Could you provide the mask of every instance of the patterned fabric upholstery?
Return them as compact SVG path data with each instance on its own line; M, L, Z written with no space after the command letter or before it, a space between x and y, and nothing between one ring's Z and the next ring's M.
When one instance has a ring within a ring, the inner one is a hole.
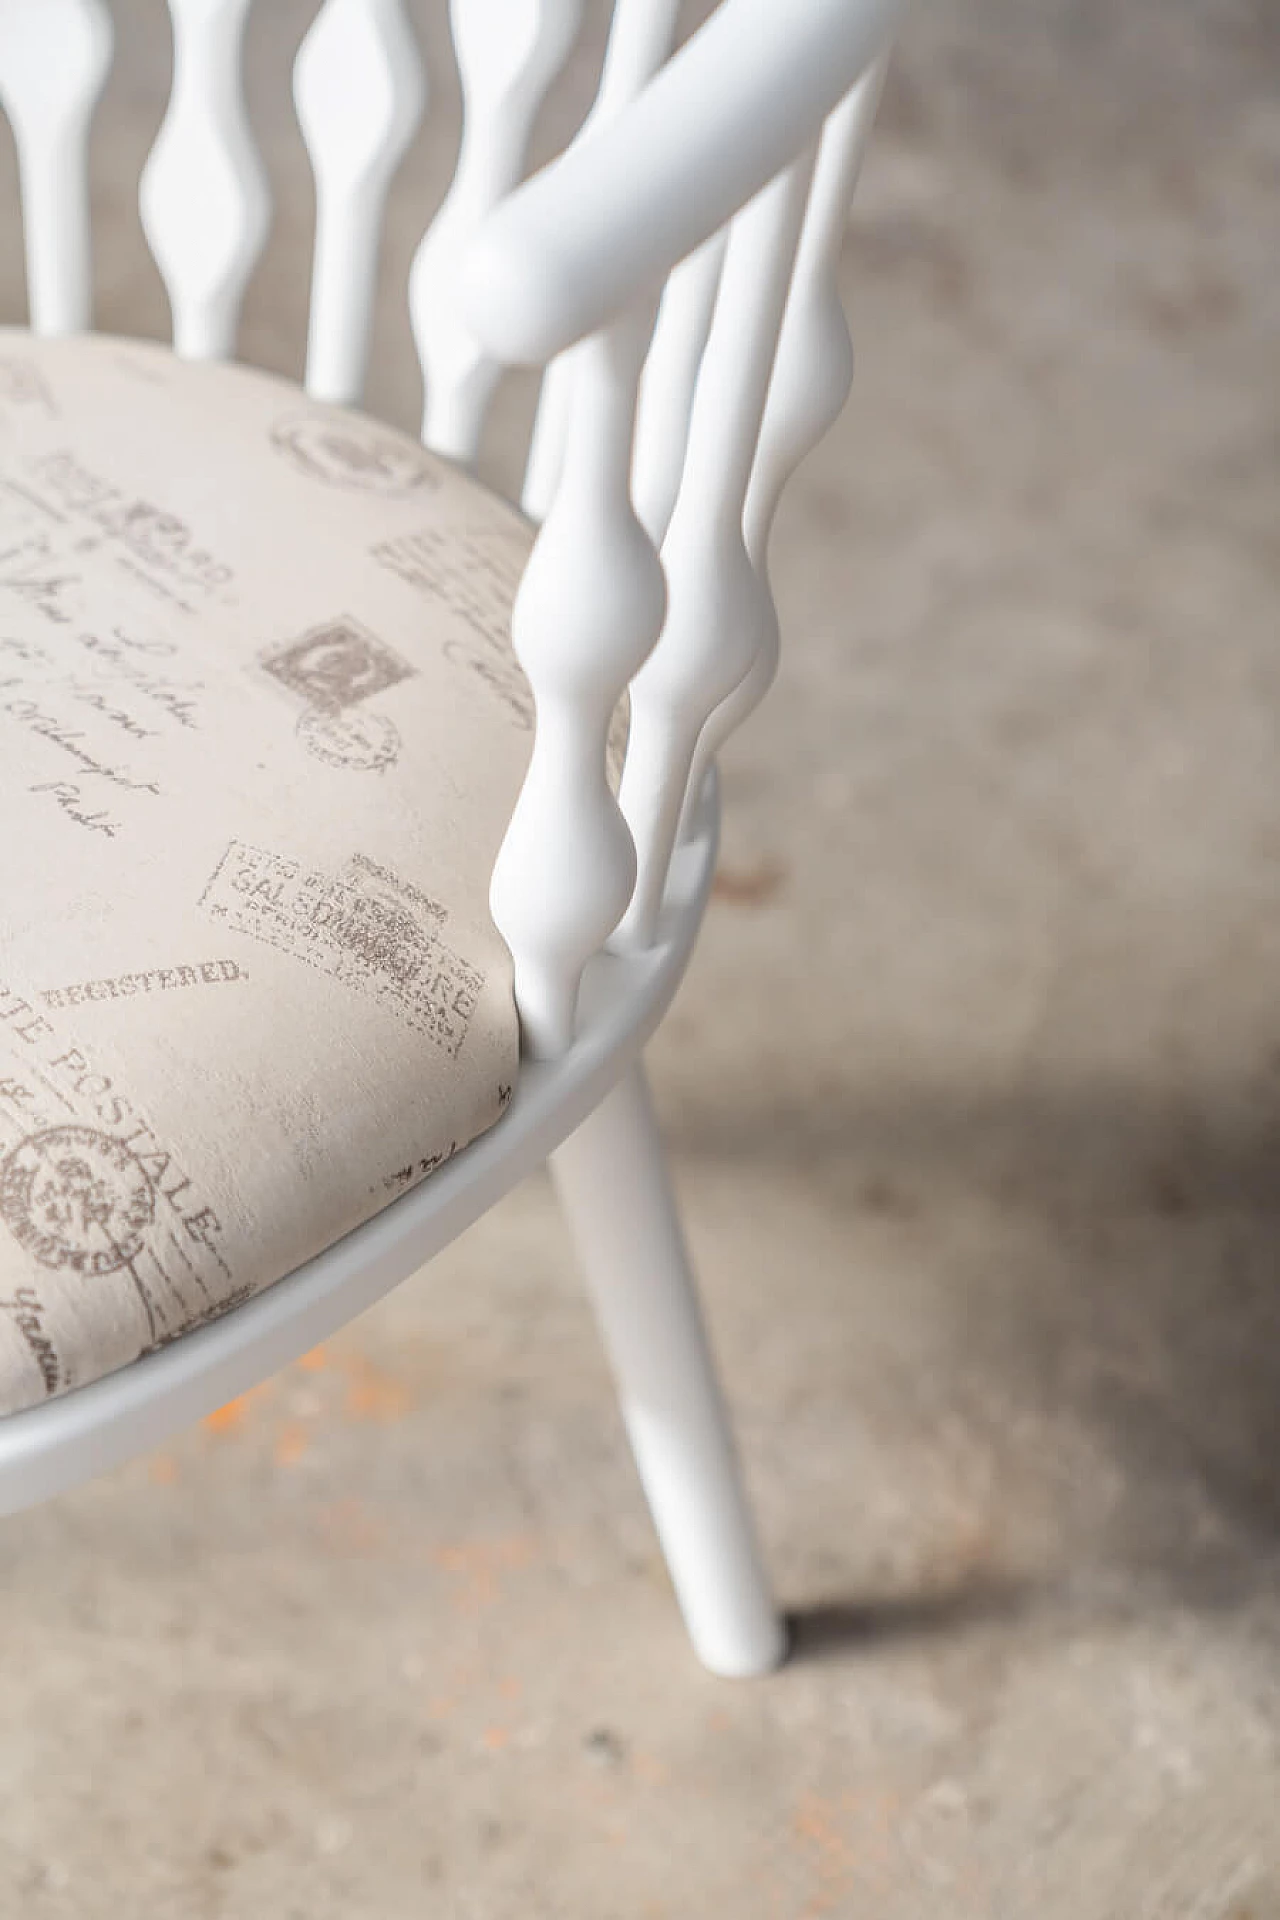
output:
M531 538L519 514L409 439L358 414L313 403L292 385L234 366L185 364L163 349L99 337L48 342L0 331L0 877L0 1413L89 1382L267 1286L393 1200L500 1117L514 1084L519 1044L508 957L487 912L489 873L528 758L531 703L506 639L510 602Z

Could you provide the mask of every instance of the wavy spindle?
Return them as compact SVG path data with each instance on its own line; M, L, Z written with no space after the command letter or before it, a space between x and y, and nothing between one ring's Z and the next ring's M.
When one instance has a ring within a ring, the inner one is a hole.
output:
M576 147L590 139L629 103L669 56L681 0L616 0L596 98L573 143ZM558 480L569 416L573 354L562 354L549 364L543 379L531 440L522 493L522 507L537 522L544 520Z
M662 544L678 494L697 379L710 328L728 235L721 230L677 266L667 282L641 383L633 473L633 493L639 518L657 545Z
M420 123L427 95L422 61L401 0L326 0L300 47L292 75L295 108L312 167L316 189L316 229L305 380L308 392L320 399L351 404L361 397L366 373L385 200L392 179Z
M768 542L785 482L840 416L853 378L853 349L838 290L838 265L848 209L878 106L888 62L886 53L866 73L828 120L822 136L744 512L746 550L769 596ZM698 741L685 802L685 819L689 818L708 766L727 739L761 703L776 675L780 652L777 619L763 628L757 654L747 674L710 717Z
M768 540L782 490L796 468L833 425L843 409L853 378L853 349L839 293L838 270L849 205L866 150L883 87L889 57L886 52L867 71L828 120L821 137L810 197L799 245L745 509L744 530L748 551L759 568L766 564Z
M168 0L174 43L173 83L166 115L142 174L139 198L143 227L171 301L175 351L187 358L223 358L233 353L243 292L267 234L271 209L265 176L248 128L241 74L242 37L250 0Z
M535 117L551 84L565 62L581 23L583 0L451 0L451 25L463 104L463 127L456 171L445 199L416 251L409 280L410 314L425 387L422 439L436 451L468 463L475 457L487 408L500 375L500 366L478 343L462 316L457 299L460 258L489 211L519 182Z
M813 167L811 151L777 175L732 221L713 321L697 383L683 477L662 552L671 605L662 638L631 686L630 737L619 798L638 852L636 890L613 941L620 948L649 947L656 937L659 910L699 736L709 717L746 674L777 620L771 598L748 556L742 532L743 513L789 281Z
M534 691L538 719L528 773L495 866L490 898L493 917L512 952L525 1051L543 1057L557 1054L572 1044L580 975L622 915L635 878L635 849L606 777L606 746L612 715L626 685L651 650L661 628L666 594L661 564L631 505L630 472L638 381L653 319L648 312L631 314L573 349L570 414L559 483L521 582L511 621L514 647Z
M0 102L13 130L19 168L30 324L41 335L69 334L90 327L92 319L92 280L87 145L90 122L110 65L112 42L111 19L103 0L5 0L0 7Z

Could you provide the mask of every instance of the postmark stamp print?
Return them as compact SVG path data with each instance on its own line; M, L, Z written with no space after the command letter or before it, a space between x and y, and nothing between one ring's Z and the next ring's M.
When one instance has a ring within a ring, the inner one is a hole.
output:
M360 771L383 771L397 760L401 745L400 735L393 722L383 715L367 711L345 712L310 706L300 717L296 730L299 741L312 756L334 767Z
M200 897L204 909L230 929L281 950L387 1008L454 1058L461 1051L485 977L444 942L445 910L374 863L356 858L341 875L306 868L294 860L233 840Z
M396 497L439 486L436 468L424 451L402 436L356 416L331 415L317 412L293 414L280 420L271 428L270 443L301 474L331 486Z
M259 663L269 675L310 704L334 710L348 708L412 676L416 670L384 642L349 615L343 615L259 656Z
M151 1340L222 1300L237 1283L223 1250L224 1228L197 1166L185 1167L164 1143L126 1088L29 998L0 986L0 1220L29 1257L36 1305L23 1311L40 1311L40 1270L133 1289ZM58 1392L74 1384L71 1361L57 1353L54 1327L43 1323L36 1331L55 1344ZM26 1340L42 1369L48 1356ZM14 1320L23 1339L34 1330Z
M0 1213L17 1240L41 1266L97 1278L129 1265L143 1250L156 1213L153 1182L135 1154L115 1138L84 1125L67 1124L33 1134L13 1148L0 1166Z

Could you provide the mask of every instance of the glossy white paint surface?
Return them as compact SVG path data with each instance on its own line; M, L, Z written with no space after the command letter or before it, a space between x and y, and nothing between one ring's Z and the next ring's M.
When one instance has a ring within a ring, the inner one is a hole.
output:
M346 403L357 401L363 390L377 277L378 251L386 193L422 116L426 98L425 78L416 42L401 0L326 0L299 49L294 71L294 101L316 183L316 230L306 366L306 387L317 398Z
M91 118L108 71L113 40L106 0L5 0L0 7L0 103L13 129L20 176L30 319L34 331L50 336L84 330L92 320L91 254L87 157L87 142Z
M459 279L463 254L486 217L520 180L535 118L548 89L568 55L581 23L582 0L451 0L451 22L463 103L463 132L456 170L448 194L417 250L410 277L410 311L425 387L422 437L435 451L468 463L474 458L485 414L500 372L500 362L484 348L461 308Z
M266 178L249 129L241 75L242 41L250 0L168 0L174 43L174 77L168 109L141 178L139 198L143 227L171 301L174 349L187 358L223 358L233 353L242 299L271 222Z

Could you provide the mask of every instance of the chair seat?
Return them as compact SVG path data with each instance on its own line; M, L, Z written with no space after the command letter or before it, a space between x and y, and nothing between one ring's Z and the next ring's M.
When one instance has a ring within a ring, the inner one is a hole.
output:
M532 537L519 513L403 435L244 367L184 363L159 347L98 337L51 342L0 329L0 885L0 1412L12 1412L112 1371L247 1299L369 1218L497 1120L512 1095L519 1053L509 957L487 911L489 874L527 762L533 715L506 636L510 604Z

